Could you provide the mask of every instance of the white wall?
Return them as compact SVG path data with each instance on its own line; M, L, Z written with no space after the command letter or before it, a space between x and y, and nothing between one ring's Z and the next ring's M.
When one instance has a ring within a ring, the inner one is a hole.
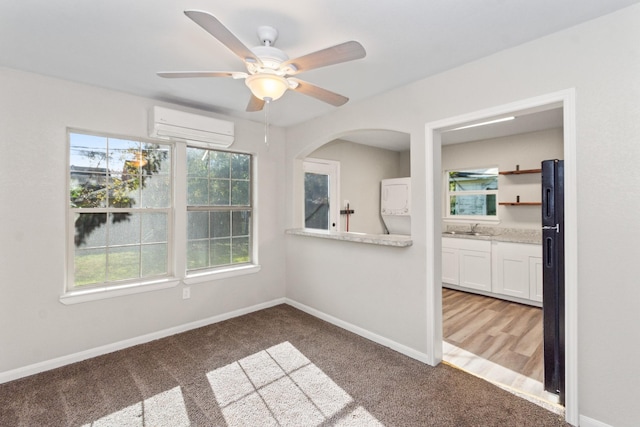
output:
M340 161L340 209L345 209L344 200L349 200L351 209L356 212L350 216L349 225L349 231L376 234L382 234L386 231L380 214L380 183L382 179L402 177L401 171L407 169L402 167L401 162L407 158L401 156L400 152L373 147L342 140L334 140L314 151L309 157ZM341 230L346 232L346 215L341 215Z
M615 426L634 426L640 419L640 407L637 403L640 351L638 336L640 321L640 288L635 268L640 230L636 216L640 209L640 172L640 44L640 5L635 5L610 15L462 66L458 68L358 103L347 104L329 115L287 130L287 225L292 226L299 215L294 195L299 186L299 163L296 158L350 130L375 128L388 128L411 133L411 166L414 193L413 214L413 247L401 250L337 242L318 243L316 239L287 235L287 295L302 303L419 351L426 349L425 259L427 239L425 223L427 201L416 199L425 192L425 179L434 172L425 168L424 124L571 88L576 92L578 229L578 304L579 410L582 415ZM339 267L321 269L321 265Z
M560 127L541 131L458 144L442 145L441 163L443 171L458 169L497 166L500 171L514 170L518 164L521 170L530 169L540 169L542 159L563 159L563 131ZM541 202L541 174L524 174L520 175L499 175L499 201L516 201L518 195L522 202ZM539 229L541 225L540 206L514 206L505 205L498 206L499 228L516 228Z
M259 260L262 268L259 273L191 286L191 299L182 300L181 287L72 305L64 305L58 300L65 286L65 220L68 198L66 187L68 154L66 127L138 137L147 136L147 111L154 103L150 100L115 92L7 69L0 68L0 201L0 290L0 373L130 339L245 308L284 297L284 249L282 207L284 203L283 170L284 147L282 129L272 129L270 148L265 147L262 124L236 120L236 141L231 148L257 153Z

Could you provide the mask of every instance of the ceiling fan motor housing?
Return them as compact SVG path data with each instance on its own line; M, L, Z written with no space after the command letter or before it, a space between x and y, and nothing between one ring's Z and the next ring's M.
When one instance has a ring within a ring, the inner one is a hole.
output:
M274 71L279 69L281 63L289 59L288 55L279 49L271 46L256 46L250 50L259 58L262 63L262 67L258 66L256 67L256 71L260 68L266 68ZM249 65L255 65L254 63Z

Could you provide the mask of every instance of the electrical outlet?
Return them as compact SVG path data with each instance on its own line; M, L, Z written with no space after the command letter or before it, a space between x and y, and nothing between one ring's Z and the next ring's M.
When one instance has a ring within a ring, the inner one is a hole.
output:
M190 297L190 287L184 287L183 290L182 295L183 299L189 299Z

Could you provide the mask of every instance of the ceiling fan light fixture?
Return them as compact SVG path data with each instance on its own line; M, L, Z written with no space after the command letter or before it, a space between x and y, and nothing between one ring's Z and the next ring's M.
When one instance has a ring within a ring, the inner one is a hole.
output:
M274 101L280 98L286 91L289 87L287 80L283 77L277 75L267 74L257 74L246 77L245 83L251 91L253 95L262 100L269 98Z

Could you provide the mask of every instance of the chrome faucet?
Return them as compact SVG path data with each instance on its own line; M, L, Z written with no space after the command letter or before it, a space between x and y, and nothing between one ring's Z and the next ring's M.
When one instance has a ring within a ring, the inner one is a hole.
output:
M475 233L476 231L476 229L479 224L475 223L477 224L470 224L470 231L471 233Z

